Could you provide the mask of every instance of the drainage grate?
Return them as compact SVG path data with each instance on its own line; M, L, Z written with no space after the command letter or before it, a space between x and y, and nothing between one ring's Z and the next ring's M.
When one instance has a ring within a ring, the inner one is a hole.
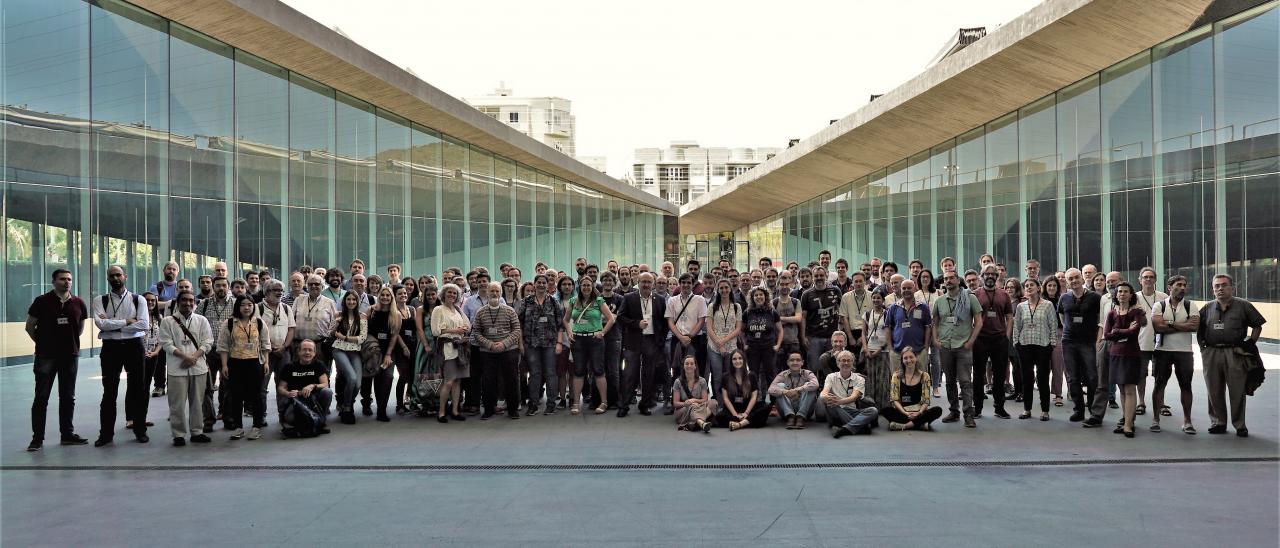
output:
M1047 467L1093 465L1128 465L1280 462L1280 456L1260 457L1151 458L1103 459L985 461L981 460L939 462L935 461L899 461L831 463L688 464L454 464L356 465L145 465L0 465L0 471L286 471L433 471L452 472L529 471L637 471L704 470L711 471L756 470L853 469L902 468L979 468L1002 467Z

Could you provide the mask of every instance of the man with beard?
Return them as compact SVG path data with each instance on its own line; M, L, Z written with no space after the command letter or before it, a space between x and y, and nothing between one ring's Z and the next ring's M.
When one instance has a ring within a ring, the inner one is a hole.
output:
M95 325L103 342L100 358L104 391L100 411L100 434L94 445L100 447L112 443L117 409L116 404L122 368L127 374L127 385L125 399L126 421L133 421L134 435L139 443L148 443L146 416L149 403L149 379L145 374L143 340L149 329L149 312L142 297L125 289L127 278L121 266L112 266L106 271L110 291L93 301Z
M973 373L972 377L975 381L985 378L988 362L992 375L992 394L995 401L993 413L997 418L1010 419L1004 408L1005 392L1004 388L1007 373L1009 340L1012 334L1012 323L1013 307L1007 292L998 287L999 272L997 266L988 264L983 270L982 277L983 285L974 295L982 311L982 325L973 348ZM974 396L975 417L980 417L982 412L982 402L985 398L979 393Z
M177 286L178 264L173 261L168 261L163 268L163 280L159 281L155 284L154 291L158 301L158 308L163 309L167 308L171 302L175 299L178 291Z

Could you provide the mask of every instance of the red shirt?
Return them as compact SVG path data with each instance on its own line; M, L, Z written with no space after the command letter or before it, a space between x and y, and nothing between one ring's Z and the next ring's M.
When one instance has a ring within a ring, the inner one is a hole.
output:
M27 313L36 319L35 355L43 357L73 357L79 355L80 335L81 322L87 319L88 315L85 303L77 296L73 295L64 303L52 290L34 299Z
M975 292L975 296L980 305L983 322L979 337L1006 337L1006 315L1010 315L1014 312L1007 292L1001 287L988 292L985 287L981 287Z

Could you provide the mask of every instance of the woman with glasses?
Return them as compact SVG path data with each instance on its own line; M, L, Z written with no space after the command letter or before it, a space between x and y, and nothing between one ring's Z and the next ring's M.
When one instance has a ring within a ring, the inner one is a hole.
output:
M571 334L574 369L574 377L570 403L570 414L575 415L580 414L579 398L588 372L594 377L596 390L602 395L607 394L607 385L605 375L603 349L604 338L615 322L615 317L600 295L596 292L594 279L587 275L578 280L578 289L565 308L564 324L565 330ZM601 403L595 410L595 414L602 414L607 411L607 397L601 397Z

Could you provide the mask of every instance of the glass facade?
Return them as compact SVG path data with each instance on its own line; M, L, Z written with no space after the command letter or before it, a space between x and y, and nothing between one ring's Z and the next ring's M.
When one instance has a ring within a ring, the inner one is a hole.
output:
M1134 279L1143 266L1188 277L1191 298L1209 299L1211 275L1222 271L1235 276L1238 296L1264 302L1280 302L1280 38L1280 6L1274 1L1215 23L1191 30L946 142L937 144L768 219L738 230L753 237L781 223L781 255L808 260L825 248L857 264L876 256L904 263L916 257L933 266L944 256L953 256L965 269L975 267L981 254L990 252L1018 273L1026 259L1037 258L1046 272L1091 263Z
M31 299L48 288L51 271L64 267L76 273L76 293L85 296L104 291L106 264L123 264L134 290L156 282L166 261L178 261L183 276L192 277L225 260L236 271L252 268L286 273L304 264L345 267L354 258L363 258L374 273L395 262L411 275L437 274L445 267L495 266L508 261L530 273L536 260L565 268L578 256L653 263L663 254L665 212L573 184L421 125L125 3L112 0L5 0L3 5L0 142L3 166L4 269L0 273L0 317L6 330L0 358L30 354L29 341L20 331Z

